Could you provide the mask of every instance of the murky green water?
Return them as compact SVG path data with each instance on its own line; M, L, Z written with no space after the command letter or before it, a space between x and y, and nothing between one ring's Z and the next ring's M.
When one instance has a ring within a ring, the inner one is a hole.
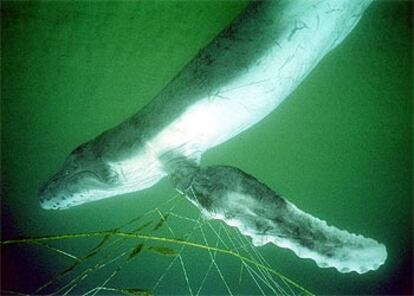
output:
M149 101L189 59L226 25L243 7L244 3L227 1L177 2L172 1L142 2L2 2L2 112L2 238L70 233L111 229L162 204L176 194L166 179L149 190L57 212L40 210L36 194L39 185L60 166L65 157L74 147L126 119ZM357 28L339 48L329 54L301 86L270 116L248 131L206 154L202 164L234 165L250 173L285 195L301 208L342 228L374 238L387 246L389 255L386 264L377 271L362 275L338 273L332 269L319 269L312 261L299 259L291 252L269 245L259 249L273 268L318 294L400 294L409 293L412 273L412 51L412 4L408 1L377 1L368 10ZM44 248L34 246L2 247L2 288L30 292L49 279L57 271L70 265L70 260ZM125 267L111 281L111 286L153 288L154 279L159 279L171 259L143 254ZM191 287L196 291L212 258L188 251L183 257ZM179 263L166 276L156 293L187 294L189 290ZM240 278L240 265L237 258L227 257L216 259L221 271L229 285L236 286ZM213 272L206 280L202 294L227 294L223 280ZM85 287L100 285L117 266L106 268L85 280ZM92 245L87 239L59 244L69 252L81 253ZM242 288L233 293L258 294L262 293L244 271ZM198 211L184 202L179 202L174 212L187 217L197 217ZM183 225L171 221L171 228L180 229Z

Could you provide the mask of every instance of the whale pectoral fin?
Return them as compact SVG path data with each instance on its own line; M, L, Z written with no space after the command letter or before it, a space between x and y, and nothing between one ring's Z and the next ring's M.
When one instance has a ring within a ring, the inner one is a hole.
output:
M306 213L253 177L236 168L225 166L215 166L201 169L193 167L186 170L189 174L173 174L172 180L178 190L183 193L209 218L222 220L229 225L237 227L241 233L252 238L254 245L259 246L270 242L278 246L292 250L297 256L314 260L319 267L333 267L343 273L354 271L362 273L379 268L384 262L387 256L385 246L372 239L350 233L329 225L325 222Z

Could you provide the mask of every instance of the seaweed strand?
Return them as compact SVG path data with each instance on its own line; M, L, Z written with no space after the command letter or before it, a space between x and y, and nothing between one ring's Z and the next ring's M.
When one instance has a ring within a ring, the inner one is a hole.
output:
M171 238L148 235L136 233L122 232L111 230L108 231L102 231L70 234L52 235L48 236L24 238L1 241L0 245L5 246L15 244L21 244L23 243L30 244L48 241L61 240L91 237L98 237L111 235L121 237L128 238L149 240L188 246L209 251L213 251L239 258L241 260L263 269L277 276L303 292L307 295L315 295L299 284L280 273L265 265L230 250L221 249L217 247L204 245L199 243Z

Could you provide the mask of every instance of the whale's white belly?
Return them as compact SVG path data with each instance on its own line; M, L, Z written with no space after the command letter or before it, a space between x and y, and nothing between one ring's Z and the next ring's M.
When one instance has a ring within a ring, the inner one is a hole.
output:
M248 22L242 24L239 33L241 40L247 34L253 35L255 30L272 37L273 41L255 60L244 69L233 66L248 52L254 52L256 43L248 40L241 41L242 45L231 51L222 51L218 44L213 43L205 51L207 55L215 56L214 67L214 74L219 81L222 74L226 79L223 84L217 83L207 87L200 98L195 90L193 103L186 105L180 114L147 138L140 149L131 153L129 158L116 163L110 164L123 172L129 184L140 183L139 188L150 187L167 174L160 159L163 154L173 152L184 157L198 160L205 151L226 141L252 126L274 110L306 77L327 53L339 44L358 22L362 13L370 2L366 0L344 1L318 1L283 1L283 13L277 3L270 1L263 4L268 6L264 13L262 23ZM191 83L197 60L186 69L184 78L169 84L167 100L174 102L188 99L179 97L180 90L188 86L185 79ZM144 169L147 180L134 182L135 176L142 175ZM192 97L194 93L188 92L187 96ZM225 76L228 72L233 73L232 76ZM272 25L273 20L277 20L276 25ZM228 71L236 67L238 71Z
M353 2L343 1L332 1L286 2L283 13L278 12L278 5L271 5L267 8L275 10L274 14L269 12L269 22L277 19L282 29L269 27L265 33L257 28L262 34L269 34L275 41L264 51L258 56L256 61L216 88L212 87L203 98L196 101L148 141L148 145L158 154L177 149L185 156L190 156L197 152L201 154L207 150L226 141L252 126L273 111L306 77L327 53L339 44L357 23L362 13L370 2L358 0ZM217 57L215 68L221 70L216 72L218 76L225 73L231 64L245 54L243 51L235 51L235 57L228 52L224 52ZM254 51L255 43L250 43L246 40L244 50ZM253 22L248 30L255 30ZM210 51L214 53L214 43ZM333 11L331 5L336 6ZM243 38L243 29L241 33Z
M148 141L148 145L158 154L177 149L187 157L196 151L189 151L194 149L201 154L207 150L224 142L242 132L261 120L278 106L302 80L304 76L316 63L315 59L308 60L309 68L304 68L300 62L302 58L300 52L296 52L291 59L291 64L283 66L283 55L278 59L281 50L273 47L253 66L245 72L226 84L208 94L190 106L178 117L164 128L154 137ZM281 67L281 71L274 71Z

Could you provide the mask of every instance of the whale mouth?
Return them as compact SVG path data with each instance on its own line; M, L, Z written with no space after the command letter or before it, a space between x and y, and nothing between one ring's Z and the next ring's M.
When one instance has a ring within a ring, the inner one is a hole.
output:
M83 170L70 175L65 172L61 172L56 175L51 177L39 190L40 206L44 209L65 209L97 199L97 194L101 195L103 191L107 190L109 185L104 182L103 178L93 171L91 170Z
M69 178L68 182L76 182L76 179L82 179L80 178L90 177L94 179L98 180L103 184L105 183L102 178L102 177L98 175L98 174L91 170L84 170L75 173Z

